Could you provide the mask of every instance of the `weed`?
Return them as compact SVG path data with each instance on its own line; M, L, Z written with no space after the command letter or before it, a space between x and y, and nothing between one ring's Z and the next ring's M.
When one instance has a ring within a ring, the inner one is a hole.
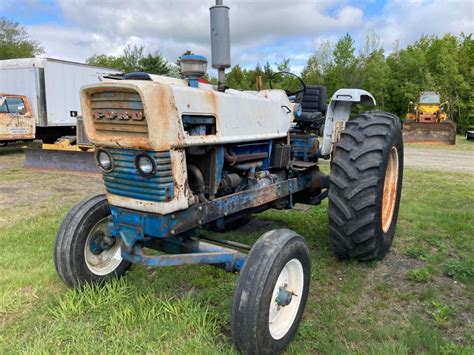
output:
M416 246L409 247L404 250L404 254L409 257L420 260L426 260L428 254L427 250L423 247L419 245L414 245Z
M409 270L407 273L407 278L411 281L413 281L419 283L425 283L429 281L431 277L430 278L430 273L428 269L424 267L422 268Z
M457 260L452 259L447 261L444 266L444 270L445 274L451 277L462 280L466 281L466 280L474 278L474 259L470 259L465 261Z
M431 304L433 308L433 310L428 313L432 316L436 323L441 324L442 324L448 320L448 318L452 313L452 308L447 305L441 302L437 301L432 301Z

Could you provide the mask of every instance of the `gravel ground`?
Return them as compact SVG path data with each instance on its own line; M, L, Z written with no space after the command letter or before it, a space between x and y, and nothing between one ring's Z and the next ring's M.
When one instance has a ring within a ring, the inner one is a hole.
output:
M466 173L474 175L474 150L451 150L433 149L428 147L406 146L405 149L405 167L410 168L447 171L452 172Z

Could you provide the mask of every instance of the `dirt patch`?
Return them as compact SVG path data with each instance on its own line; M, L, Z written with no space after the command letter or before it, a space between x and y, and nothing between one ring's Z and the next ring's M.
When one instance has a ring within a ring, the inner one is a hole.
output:
M79 201L89 196L105 192L100 175L90 175L86 176L67 172L42 172L34 171L24 168L24 155L21 149L0 153L0 228L11 225L27 216L31 218L48 211L56 211Z
M428 147L405 146L405 167L421 169L436 170L473 174L474 176L474 151L464 150L451 150L433 149Z
M407 271L424 267L427 263L399 254L392 249L377 266L369 272L364 290L361 295L360 301L353 311L354 315L362 314L363 310L376 309L378 313L378 322L385 324L393 322L408 323L410 314L416 313L427 319L431 319L435 311L432 299L439 300L440 304L449 305L450 315L443 323L438 324L450 338L462 343L466 340L465 336L466 324L470 324L474 318L474 313L466 293L466 285L445 276L432 275L430 280L425 283L419 283L408 280Z

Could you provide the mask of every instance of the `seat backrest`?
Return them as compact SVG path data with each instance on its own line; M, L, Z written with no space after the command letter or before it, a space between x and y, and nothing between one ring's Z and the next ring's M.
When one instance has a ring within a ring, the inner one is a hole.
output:
M321 112L325 116L327 109L327 89L325 86L317 85L306 85L306 91L303 96L301 102L302 107L302 111L310 113L315 112ZM300 97L297 98L300 99Z

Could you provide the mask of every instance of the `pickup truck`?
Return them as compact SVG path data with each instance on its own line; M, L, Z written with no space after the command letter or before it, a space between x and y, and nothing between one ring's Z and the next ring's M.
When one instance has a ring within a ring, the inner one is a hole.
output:
M26 96L11 94L6 94L0 93L0 145L4 146L9 142L24 140L33 140L35 137L35 119L29 102Z

